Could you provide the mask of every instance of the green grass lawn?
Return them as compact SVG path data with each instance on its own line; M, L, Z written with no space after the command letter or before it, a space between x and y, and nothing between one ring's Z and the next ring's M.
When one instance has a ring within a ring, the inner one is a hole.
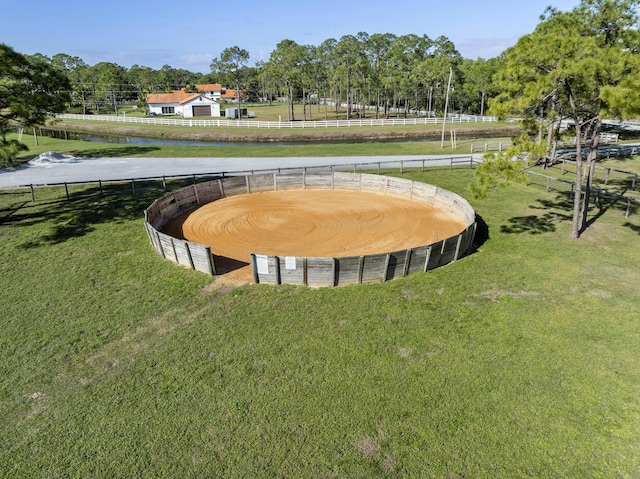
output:
M17 163L25 162L44 152L53 151L69 154L80 157L219 157L291 157L314 156L320 157L341 156L375 156L398 155L470 154L473 140L457 141L457 149L452 149L451 144L445 142L443 149L440 141L415 141L382 143L378 142L350 143L339 143L331 144L312 142L288 146L281 146L268 144L253 146L172 146L139 145L122 143L107 143L56 139L48 137L39 137L37 146L32 135L23 135L22 141L30 149L18 157ZM485 140L476 140L476 153L478 145L483 145ZM492 139L491 143L495 148L500 139ZM16 139L17 135L9 134L8 139Z
M102 477L196 478L229 477L583 478L637 478L640 474L640 322L639 216L624 217L624 206L607 205L579 241L568 240L570 216L566 199L537 186L518 185L471 202L487 225L475 253L449 266L391 282L330 289L249 285L236 288L163 260L148 243L143 226L143 209L162 192L159 187L128 195L126 189L106 188L104 198L92 187L75 188L70 202L60 190L41 191L35 204L25 192L0 191L0 273L2 324L0 335L0 476L21 478ZM439 169L402 175L438 185L468 197L473 171Z
M619 158L603 158L597 162L593 180L593 187L605 190L610 193L640 200L640 160L639 156ZM571 161L564 164L558 163L550 167L534 166L528 168L529 171L562 180L575 183L576 165ZM561 183L552 182L549 187L560 190L570 190L570 185ZM539 184L546 184L546 179L529 175L530 180ZM586 170L582 169L585 174L584 182L586 180Z

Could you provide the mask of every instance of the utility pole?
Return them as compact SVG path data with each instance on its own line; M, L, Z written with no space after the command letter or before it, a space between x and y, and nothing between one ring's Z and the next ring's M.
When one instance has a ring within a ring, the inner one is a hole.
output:
M446 119L448 111L449 95L450 87L452 79L452 69L450 66L450 71L447 88L446 95L444 114L443 121L443 126L441 140L441 148L444 148L445 130L446 123Z

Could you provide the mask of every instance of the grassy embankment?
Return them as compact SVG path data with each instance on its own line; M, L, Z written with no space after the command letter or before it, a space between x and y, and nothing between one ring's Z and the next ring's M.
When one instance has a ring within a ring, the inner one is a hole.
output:
M56 120L47 128L63 131L92 133L98 135L134 136L175 139L245 142L264 142L264 146L199 146L195 147L175 146L158 147L147 145L89 143L72 141L56 142L46 138L39 138L37 146L32 134L25 133L22 137L23 142L29 146L29 152L22 154L19 160L25 161L45 151L53 150L80 156L143 156L210 157L326 156L446 154L453 153L470 154L472 142L476 151L488 140L496 149L500 142L509 145L511 138L520 131L516 124L505 122L483 123L457 123L446 126L444 143L441 148L442 125L421 125L332 128L289 128L201 127L184 127L69 120ZM255 120L275 121L286 116L285 105L249 105L249 109L257 111ZM121 115L142 116L140 112L129 108L121 110ZM312 107L311 119L325 119L324 114L320 115L316 107ZM270 144L279 141L301 143L293 146L279 146ZM296 118L302 118L302 106L296 105ZM451 130L456 131L457 139L454 146L451 140ZM379 140L402 139L408 141L385 143ZM341 120L346 116L343 110L337 115ZM357 141L360 143L330 143ZM326 118L336 119L335 113ZM368 111L369 118L375 114Z
M219 146L162 146L119 143L106 143L56 139L45 137L39 137L37 146L32 135L22 135L22 142L29 146L29 151L19 155L18 162L28 161L42 152L53 151L66 153L79 157L228 157L252 157L359 156L451 154L469 154L471 141L457 141L457 149L452 149L450 143L445 142L444 149L440 145L440 141L416 141L381 143L372 142L358 143L302 143L298 145L280 146L267 143L263 145ZM480 140L475 143L477 148L482 146L485 140ZM496 146L499 139L491 139ZM9 138L16 138L16 135L9 135Z
M477 252L447 267L387 283L328 289L249 285L234 289L161 259L150 247L142 226L142 211L161 190L140 191L133 197L111 186L101 198L96 190L81 190L67 203L62 190L46 190L50 198L31 203L27 194L0 191L0 283L2 290L2 327L0 331L0 475L4 477L555 477L637 477L640 473L640 402L640 327L639 216L625 217L615 206L604 209L580 241L568 241L569 219L565 193L546 193L539 187L514 186L472 203L489 227ZM466 196L472 170L405 172L406 177L433 183Z

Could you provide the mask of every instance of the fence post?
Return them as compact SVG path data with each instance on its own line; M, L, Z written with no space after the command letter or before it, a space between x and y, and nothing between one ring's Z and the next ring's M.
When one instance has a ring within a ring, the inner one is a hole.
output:
M384 270L382 280L384 282L388 281L387 280L388 272L390 260L390 253L387 253L385 259Z
M30 186L32 201L36 202L35 201L35 196L34 187L32 183Z
M190 248L188 243L186 242L183 244L185 245L185 249L190 266L192 270L195 270L195 265L192 256Z
M276 270L276 284L278 285L282 284L281 279L281 271L280 258L277 256L275 256Z
M65 181L65 185L64 183L66 195L67 200L70 200L69 192L68 190L68 186L66 182Z
M638 174L636 173L633 178L632 185L632 190L635 190Z
M250 261L251 266L253 275L253 280L255 284L259 284L259 277L257 269L256 259L256 255L255 254L251 254Z
M425 274L428 270L428 267L431 254L432 250L432 246L431 245L427 248L424 266L424 270Z
M404 162L405 161L401 160L400 165L400 173L403 174L404 170L403 172L404 166Z
M133 179L131 179L132 191L133 194L135 194L135 180Z

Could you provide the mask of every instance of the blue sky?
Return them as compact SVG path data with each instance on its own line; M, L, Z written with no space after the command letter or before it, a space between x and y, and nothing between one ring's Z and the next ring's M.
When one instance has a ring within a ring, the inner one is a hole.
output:
M318 45L327 39L358 33L424 34L433 39L443 35L451 40L465 58L490 58L498 55L524 35L533 31L546 7L551 5L561 10L570 10L579 4L579 0L261 0L236 0L213 2L200 2L155 0L0 0L1 24L0 41L25 54L41 53L50 56L60 52L79 57L90 65L103 61L113 62L126 67L136 64L157 69L166 64L196 72L207 73L212 59L218 57L225 48L237 46L250 52L250 65L259 60L266 60L281 40L290 39L300 44Z

